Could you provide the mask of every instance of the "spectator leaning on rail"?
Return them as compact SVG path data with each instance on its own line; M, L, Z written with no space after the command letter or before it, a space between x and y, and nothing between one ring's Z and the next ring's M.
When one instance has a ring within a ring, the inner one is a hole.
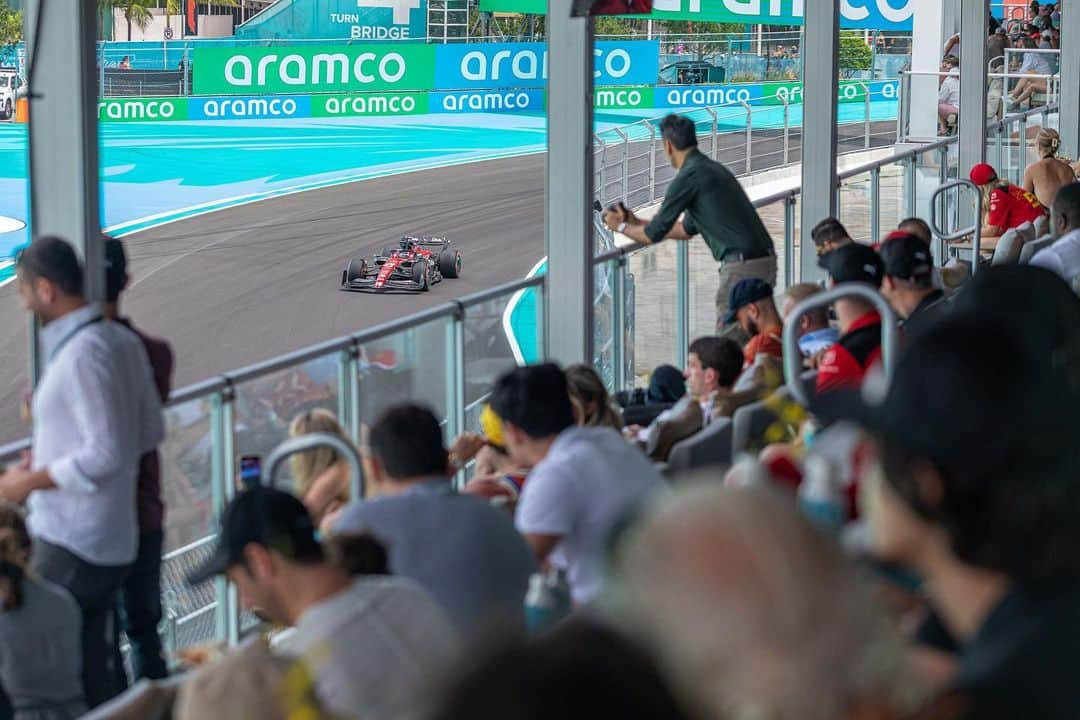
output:
M605 427L575 427L564 373L552 363L515 369L498 379L491 397L492 408L502 418L508 451L515 462L532 467L517 510L516 524L540 562L567 569L573 599L578 605L592 600L600 589L604 545L617 522L663 483L659 475L646 458L630 450L617 432Z
M1057 131L1049 128L1042 128L1036 137L1036 143L1040 159L1026 168L1023 181L1024 190L1034 195L1044 207L1050 207L1060 188L1076 182L1076 176L1069 164L1056 155L1060 146L1060 137Z
M1031 260L1031 264L1048 269L1063 278L1076 292L1080 278L1080 183L1074 183L1059 190L1052 204L1050 217L1051 231L1055 239L1052 245L1038 252Z
M665 151L678 173L668 189L663 204L655 217L647 224L623 207L609 209L604 216L609 227L642 244L656 244L667 238L685 240L700 233L720 266L719 286L716 297L717 331L723 330L730 288L742 278L756 277L771 283L776 282L777 266L772 240L760 217L738 180L724 165L710 159L698 150L694 122L684 116L668 115L660 124Z
M118 323L105 321L99 308L88 304L82 293L83 271L72 247L57 237L35 239L16 259L18 291L26 308L42 323L41 344L44 368L32 399L33 431L33 459L0 475L0 498L29 506L28 524L36 542L32 565L39 576L65 587L76 599L82 613L82 668L86 701L92 707L120 693L127 684L120 654L116 596L136 559L139 533L136 500L136 482L141 458L156 447L164 435L160 398L144 346L136 335Z
M156 448L140 459L136 493L139 529L138 552L130 573L124 582L122 593L124 632L131 644L132 675L136 678L161 679L167 677L168 673L158 629L162 617L161 598L161 559L163 551L164 505L161 494L161 471L159 454ZM174 360L170 345L163 339L149 335L134 327L129 319L120 315L119 299L129 282L125 249L121 240L105 237L106 292L105 317L127 327L138 336L147 354L160 400L165 403L171 388Z
M386 544L394 573L414 580L436 599L466 638L492 627L507 626L524 632L523 603L530 575L537 569L535 559L508 516L480 498L456 493L449 480L450 463L439 424L429 409L414 405L401 405L385 411L371 428L363 456L370 499L347 507L333 525L334 533L369 532Z
M881 316L867 301L858 297L844 297L835 302L834 307L841 335L838 341L823 354L819 363L816 388L818 393L844 388L860 387L869 369L879 362L881 355ZM828 271L834 286L843 283L862 283L878 290L881 284L884 268L880 256L869 247L858 243L852 243L823 256L819 264Z
M654 461L667 461L673 445L693 435L717 418L731 416L737 408L737 399L731 391L741 373L743 365L743 355L737 343L729 338L709 336L695 340L689 347L687 369L685 373L687 394L668 411L663 413L645 429L635 426L626 429L628 436L643 443L646 454ZM753 401L756 397L748 396L741 399L744 403Z
M903 323L904 332L909 339L939 318L945 309L943 291L933 286L933 263L929 246L917 237L900 231L895 231L887 236L879 251L884 267L884 274L881 291Z
M970 173L970 179L982 192L984 218L981 233L981 250L991 250L995 248L1000 237L1009 230L1018 227L1026 222L1034 222L1046 214L1046 209L1034 195L998 176L995 169L987 163L981 163L974 166Z
M240 493L224 510L217 545L211 557L188 577L193 586L223 574L235 583L244 607L256 610L266 619L295 629L275 645L282 655L305 660L314 673L318 695L327 706L344 717L376 720L421 717L429 710L428 682L455 660L459 650L458 636L435 601L412 580L379 574L354 576L346 567L330 562L316 537L316 529L305 506L291 494L262 486ZM369 537L335 538L332 542L368 543L370 553L382 553L381 569L385 570L385 550Z
M1041 268L1005 265L980 272L957 301L957 314L929 329L904 350L883 404L866 406L856 397L822 397L816 410L821 416L852 419L870 431L879 444L880 471L867 473L862 482L875 553L916 571L924 580L932 603L960 647L960 668L955 684L971 704L967 717L985 720L1026 717L1054 720L1080 717L1080 694L1076 693L1073 659L1080 654L1080 490L1076 477L1080 451L1074 436L1080 417L1080 303L1061 280Z
M32 546L22 514L17 507L0 502L0 685L10 707L0 708L0 715L17 720L73 720L86 712L81 675L81 623L79 606L67 591L28 572Z
M830 324L828 307L820 306L806 313L799 319L798 342L800 353L806 358L812 358L830 348L839 338L839 332ZM786 322L795 306L805 300L824 291L821 287L812 283L801 283L789 287L785 294L781 310L783 319Z

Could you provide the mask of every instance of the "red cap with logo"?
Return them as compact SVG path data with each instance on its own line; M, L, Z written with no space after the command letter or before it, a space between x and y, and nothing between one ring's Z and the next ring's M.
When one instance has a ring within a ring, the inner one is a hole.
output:
M979 186L985 185L997 179L997 174L994 168L990 165L986 163L979 163L974 166L970 173L970 180L975 184Z

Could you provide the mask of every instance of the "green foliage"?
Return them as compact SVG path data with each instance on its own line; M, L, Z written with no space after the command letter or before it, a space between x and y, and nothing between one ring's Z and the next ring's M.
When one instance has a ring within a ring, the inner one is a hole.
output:
M873 49L865 42L861 32L841 32L839 51L839 60L841 72L847 74L854 72L871 70L873 62Z
M4 2L0 0L0 48L5 48L13 46L22 40L23 34L23 17L21 12L16 12Z

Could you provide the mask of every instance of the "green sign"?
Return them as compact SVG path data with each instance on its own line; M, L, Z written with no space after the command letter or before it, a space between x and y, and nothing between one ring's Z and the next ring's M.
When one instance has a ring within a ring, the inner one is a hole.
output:
M199 69L193 73L195 95L263 94L291 94L408 89L413 90L431 89L434 83L435 63L435 45L342 45L244 48L236 47L195 48L192 66Z
M424 91L414 93L367 93L347 95L336 95L316 96L312 97L312 117L342 117L384 115L419 114L429 112L429 95Z
M654 0L652 19L770 25L803 25L805 3L811 0ZM846 0L840 4L842 27L849 28L893 30L911 30L914 10L914 0ZM547 0L480 0L480 10L485 12L547 14Z
M654 87L637 86L639 87L602 87L594 90L594 108L599 109L638 109L643 108L650 109L654 107Z
M99 100L98 105L98 121L123 121L142 122L184 120L188 118L188 100L184 98L132 98L128 99L117 99Z

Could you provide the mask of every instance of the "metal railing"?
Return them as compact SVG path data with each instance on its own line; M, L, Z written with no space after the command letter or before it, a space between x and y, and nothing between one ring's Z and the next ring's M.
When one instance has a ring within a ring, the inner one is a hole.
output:
M163 582L167 643L173 650L215 638L235 641L239 632L235 590L221 580L212 590L186 587L182 578L208 549L215 519L236 490L236 459L254 445L268 451L284 440L286 423L291 414L316 404L333 408L350 438L357 442L362 420L403 397L425 400L440 408L448 438L476 426L479 404L495 376L516 363L516 355L500 348L512 307L520 312L522 295L531 293L534 306L517 332L530 332L535 356L545 357L547 327L543 313L546 277L540 275L501 285L409 316L240 369L176 391L166 404L169 435L162 449L163 487L181 498L169 506L170 514L193 513L187 537L164 557ZM661 348L669 354L660 361L684 366L689 339L697 332L712 331L712 306L694 300L700 289L715 290L715 263L710 256L694 262L700 243L677 242L615 248L601 242L593 264L609 286L598 296L597 331L610 334L597 343L597 364L613 368L606 378L614 391L633 385L635 370L626 360L636 355L638 368L650 368L656 364L642 349ZM860 206L841 201L840 217L858 239L879 237L893 200L897 216L928 215L934 190L955 176L955 138L948 138L847 170L838 176L836 192L842 197L853 190L868 196ZM786 285L799 280L796 259L800 247L797 205L801 189L794 187L757 200L754 204L773 231ZM633 154L620 161L619 196L633 199L643 186L649 200L660 198L665 181L635 165ZM989 129L1024 153L1030 148L1026 133L1020 132L1014 144L1010 133L1033 113L1055 111L1049 108L1006 118ZM0 448L0 461L10 461L30 446L27 439ZM273 418L272 438L253 439L259 421ZM315 368L331 376L322 384L299 376ZM669 284L634 281L638 273L653 273ZM666 304L668 314L656 322L645 313ZM634 133L621 127L624 147L632 146ZM271 383L272 389L256 390L257 383ZM894 179L898 195L888 196ZM202 503L209 505L202 512L191 510ZM654 132L644 142L655 144Z

